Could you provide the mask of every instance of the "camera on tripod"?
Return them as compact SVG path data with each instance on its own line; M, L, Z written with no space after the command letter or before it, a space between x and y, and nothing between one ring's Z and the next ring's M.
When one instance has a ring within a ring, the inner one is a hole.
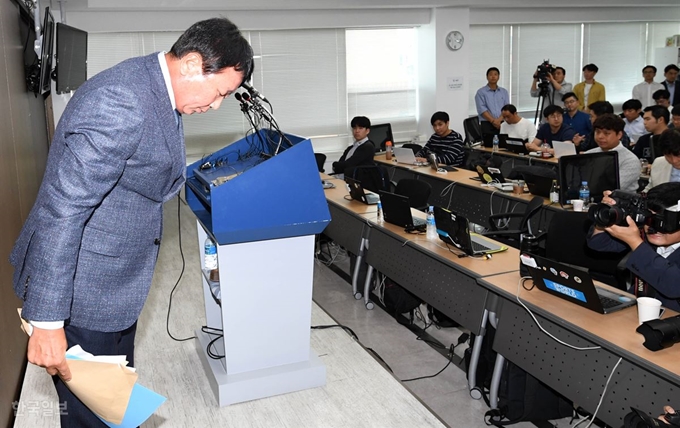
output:
M539 85L549 85L549 80L548 75L554 73L556 69L555 65L549 63L549 58L542 63L537 66L537 70L535 76L540 81Z
M648 224L650 233L660 232L663 233L672 233L680 230L680 205L676 205L665 209L658 213L652 213L647 206L647 200L642 196L634 193L616 190L608 196L617 202L614 206L602 203L590 207L588 214L589 218L599 227L608 227L614 225L623 226L627 226L626 216L630 216L639 228Z

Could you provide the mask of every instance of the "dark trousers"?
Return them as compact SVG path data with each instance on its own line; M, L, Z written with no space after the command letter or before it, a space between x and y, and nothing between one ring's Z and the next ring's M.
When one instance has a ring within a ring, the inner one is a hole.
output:
M481 130L483 135L491 134L492 135L498 134L500 132L499 129L495 128L491 123L485 120L481 121L480 122Z
M134 342L136 330L136 323L124 331L110 333L94 331L68 325L64 327L69 348L77 344L81 346L83 350L94 355L126 355L129 367L134 367ZM59 376L52 376L59 398L59 403L62 408L61 423L61 428L100 427L108 427L80 401L68 388Z

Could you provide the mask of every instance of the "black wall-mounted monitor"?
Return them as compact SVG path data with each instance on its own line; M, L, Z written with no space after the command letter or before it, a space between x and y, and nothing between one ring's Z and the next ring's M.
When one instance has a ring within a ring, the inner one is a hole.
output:
M40 78L39 85L39 92L42 94L49 92L51 88L51 77L52 67L53 47L55 24L53 16L51 15L50 8L46 6L45 10L41 38Z
M369 132L368 137L374 144L377 151L385 151L385 142L389 140L394 144L394 141L392 133L391 124L387 123L383 124L372 125Z
M560 204L568 204L570 200L578 199L580 186L583 181L587 181L590 195L598 204L602 199L604 190L617 190L620 185L618 155L614 150L608 152L563 156L559 158Z
M58 22L56 26L57 43L56 60L57 60L56 75L56 92L59 94L67 93L75 90L87 80L87 49L88 33L84 31Z

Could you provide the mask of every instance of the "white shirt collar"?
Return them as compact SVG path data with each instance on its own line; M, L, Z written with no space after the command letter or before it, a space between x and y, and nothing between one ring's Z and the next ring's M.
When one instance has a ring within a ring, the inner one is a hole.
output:
M676 250L680 247L680 242L679 242L666 247L657 247L657 254L661 255L662 257L666 258L669 256Z
M171 83L170 75L168 65L165 56L166 52L160 51L158 55L159 62L168 93L171 103L172 108L176 109L174 93Z
M369 140L368 136L362 139L363 140L356 141L355 140L354 145L358 146L364 143Z

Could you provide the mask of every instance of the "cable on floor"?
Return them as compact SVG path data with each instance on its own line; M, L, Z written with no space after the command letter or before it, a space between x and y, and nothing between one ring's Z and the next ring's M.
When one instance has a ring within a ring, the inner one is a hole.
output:
M170 331L169 323L172 303L173 296L183 276L185 269L186 264L185 259L183 252L182 246L181 219L180 214L181 202L181 198L177 195L177 209L178 231L178 235L179 249L181 257L182 263L181 271L177 280L170 293L167 312L166 321L166 331L170 338L176 341L181 342L197 338L194 336L183 338L178 338L174 337Z

